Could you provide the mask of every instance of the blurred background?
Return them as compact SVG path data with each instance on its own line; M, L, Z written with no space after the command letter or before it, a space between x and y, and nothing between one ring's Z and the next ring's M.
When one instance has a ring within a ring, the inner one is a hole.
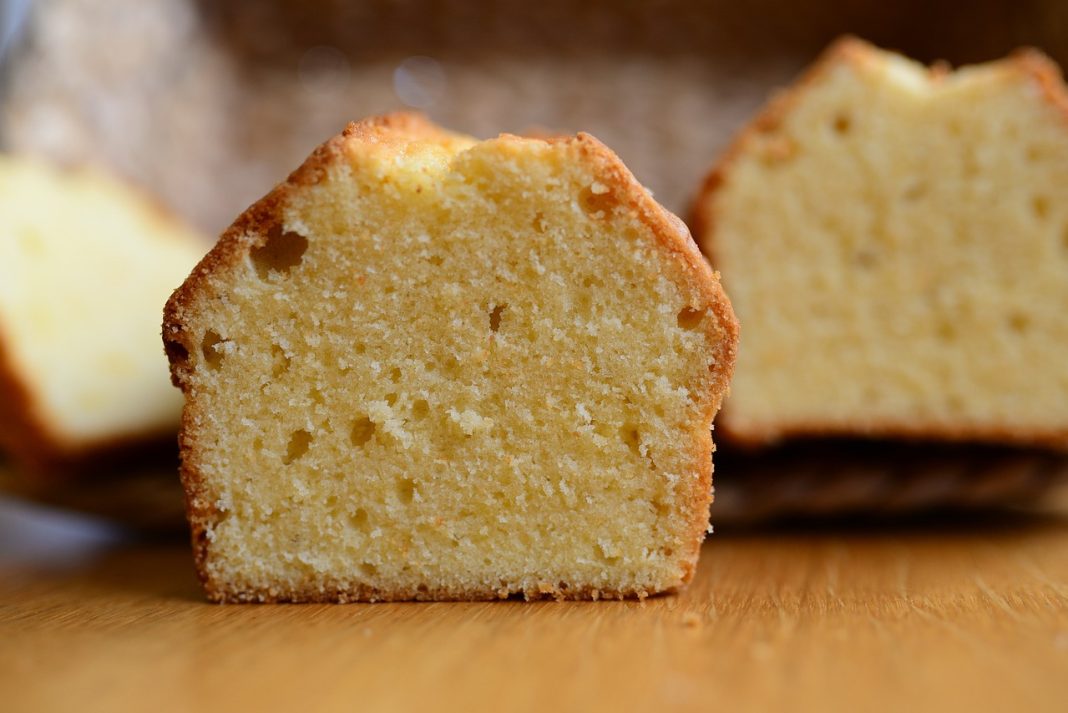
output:
M540 128L564 132L589 131L612 147L667 208L684 214L699 181L733 133L776 88L786 83L838 34L849 32L927 62L943 59L956 64L995 59L1024 44L1039 46L1063 64L1068 58L1068 3L1051 0L911 0L733 1L729 0L571 1L317 0L3 0L0 4L0 52L3 60L0 149L41 154L65 163L99 163L154 192L173 210L214 234L303 160L313 147L356 118L405 107L424 111L442 125L481 137Z
M1 0L0 5L0 151L38 155L63 165L97 165L147 190L172 211L213 236L350 120L397 109L419 109L446 127L484 137L535 130L588 131L608 143L666 207L685 216L696 187L733 134L780 87L788 83L833 39L846 31L926 62L970 63L998 58L1023 45L1039 46L1062 64L1068 60L1068 3L1051 0L902 0L895 2L831 0L816 2L706 0L485 2L430 0L228 0ZM1047 454L984 449L881 447L868 444L819 444L753 458L724 451L718 456L721 473L745 474L717 480L717 518L761 519L795 511L823 514L851 508L905 511L929 504L998 502L1042 492L1064 469L1062 461ZM159 472L108 487L92 480L81 489L30 491L30 496L143 524L181 522L181 494L170 463ZM793 467L783 483L781 463L818 462L819 467ZM9 478L5 489L27 492L32 484ZM829 451L847 464L836 470L826 467ZM26 532L23 522L5 531Z

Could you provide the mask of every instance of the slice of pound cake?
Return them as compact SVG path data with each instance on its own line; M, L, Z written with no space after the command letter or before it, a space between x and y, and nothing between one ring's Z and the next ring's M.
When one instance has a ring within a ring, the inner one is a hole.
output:
M1068 445L1068 101L1058 68L1038 51L1026 50L998 62L950 71L940 65L930 69L852 38L840 41L790 90L778 98L741 134L708 179L694 209L697 242L720 269L745 332L730 401L721 424L731 438L757 442L794 434L866 434Z
M481 142L441 130L417 115L399 114L357 122L316 150L302 167L239 218L165 307L164 338L175 381L187 395L180 450L196 559L208 596L215 601L323 601L535 597L580 598L643 596L676 588L691 578L709 515L712 441L709 430L732 371L737 328L728 302L683 224L653 201L612 152L588 135L548 140L504 136Z
M204 254L208 243L130 187L89 169L62 170L31 159L0 156L0 449L16 461L21 473L29 469L70 475L105 456L128 452L132 446L166 438L171 444L178 429L181 402L168 382L166 363L159 345L158 306Z

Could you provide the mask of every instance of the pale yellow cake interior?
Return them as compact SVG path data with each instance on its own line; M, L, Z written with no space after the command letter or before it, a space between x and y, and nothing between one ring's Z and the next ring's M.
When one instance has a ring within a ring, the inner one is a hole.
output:
M89 170L60 170L34 160L0 156L0 340L15 377L30 398L29 415L45 427L56 448L79 449L113 441L176 431L182 402L171 386L159 341L159 305L184 278L207 249L206 240L186 229L143 196L108 177Z
M723 182L704 209L711 225L703 245L721 271L743 330L731 399L724 414L725 424L740 436L759 438L793 431L904 432L1067 440L1068 410L1068 118L1023 65L1041 58L1013 59L938 76L906 59L856 43L839 53L785 104L781 120L749 135L724 167Z
M199 340L193 352L191 458L220 514L209 530L208 575L231 597L306 596L368 587L389 596L463 596L574 590L643 593L677 585L694 561L710 493L696 486L710 455L714 357L723 334L696 273L658 244L650 229L616 200L568 145L510 138L477 143L460 138L376 152L365 147L328 169L327 180L298 192L284 207L285 224L235 272L222 272L191 309L190 333Z

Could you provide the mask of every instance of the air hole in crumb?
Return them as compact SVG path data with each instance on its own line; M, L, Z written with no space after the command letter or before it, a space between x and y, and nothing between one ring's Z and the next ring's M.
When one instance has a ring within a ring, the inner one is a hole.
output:
M691 330L695 330L699 327L700 323L704 316L704 312L700 310L694 309L687 307L680 311L677 316L677 323L680 328Z
M421 594L427 594L429 590L426 584L419 584L416 588L417 592Z
M613 432L611 425L603 422L594 421L592 425L595 433L600 436L607 439L611 437Z
M428 262L432 265L436 267L440 267L443 263L444 259L438 255L432 255L427 258Z
M201 349L205 362L210 369L215 370L219 369L224 354L217 348L223 341L219 334L213 330L208 330L203 337L201 345Z
M662 551L663 555L669 557L673 556L674 552L673 548L668 547L664 547Z
M442 360L443 372L447 375L454 378L460 376L462 372L462 366L459 360L454 355L449 354Z
M580 192L580 204L585 212L596 218L607 218L617 204L617 200L606 185L599 182L595 182Z
M615 565L619 562L620 558L619 556L612 556L608 555L600 544L595 546L597 556L603 561L611 565Z
M957 336L956 326L951 322L947 320L941 320L936 327L936 335L940 340L948 342L955 340Z
M579 294L575 301L575 307L577 312L581 314L588 314L592 312L593 302L591 295L587 291Z
M641 439L639 431L636 427L630 424L626 424L620 428L620 437L634 455L640 455L640 449Z
M366 562L364 562L359 565L360 572L365 576L369 577L373 577L377 575L378 571L377 567L373 564Z
M359 508L349 516L349 523L355 528L359 530L366 531L368 527L369 519L368 513L363 508Z
M1031 320L1027 315L1020 313L1014 313L1008 316L1008 325L1011 330L1018 334L1023 334L1031 327Z
M500 305L495 305L489 314L489 323L491 331L496 332L499 330L502 312L508 307L505 303Z
M396 485L397 498L404 504L408 504L412 502L415 494L415 486L414 481L408 478L398 478Z
M389 393L385 396L385 400L388 405L392 407L398 400L398 393Z
M272 376L277 377L288 370L291 364L291 360L280 346L276 345L272 345L271 351L272 363Z
M1032 201L1032 210L1036 217L1040 219L1044 219L1048 217L1050 204L1048 199L1044 196L1035 196Z
M317 404L321 405L325 403L325 399L323 395L319 389L313 387L310 391L310 397L313 402Z
M281 227L276 225L269 231L266 242L262 246L254 248L250 251L250 258L260 278L266 281L272 272L286 274L300 263L308 247L308 242L307 238L293 231L282 231Z
M878 256L873 250L860 249L854 255L854 263L859 267L863 269L871 269L875 267L878 262Z
M658 517L662 517L668 514L669 510L668 506L664 503L658 500L653 502L653 507L655 512Z
M920 181L912 181L906 185L901 195L903 201L908 202L914 202L922 198L926 195L928 188L926 184Z
M262 450L264 446L263 442L261 438L258 437L253 440L253 450L257 452Z
M354 424L350 432L350 441L354 446L361 447L368 443L375 433L376 425L366 416L357 419Z
M287 451L282 463L289 465L306 454L312 441L312 436L307 430L301 429L292 433L287 446Z
M412 414L415 419L423 419L427 417L429 413L429 405L427 401L423 399L414 400L412 407Z
M837 134L842 135L848 134L852 128L852 118L847 114L839 114L835 116L832 125L833 129Z
M398 383L401 379L402 373L399 367L394 367L390 372L389 379L394 383Z
M535 215L532 222L532 226L535 232L542 233L546 230L546 224L543 213L539 211Z

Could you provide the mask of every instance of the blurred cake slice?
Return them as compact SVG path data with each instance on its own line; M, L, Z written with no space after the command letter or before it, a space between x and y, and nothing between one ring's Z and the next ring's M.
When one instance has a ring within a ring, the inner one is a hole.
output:
M88 170L62 170L30 159L0 156L0 448L25 468L50 471L82 468L95 459L176 434L181 403L168 383L166 360L159 346L158 306L185 277L206 249L203 240L137 192L112 179Z
M546 140L505 136L481 142L443 131L419 116L402 114L361 121L320 147L288 180L240 216L167 305L164 334L175 380L187 397L181 442L182 465L198 566L209 597L219 601L316 601L431 599L639 597L680 587L692 577L707 524L711 490L711 422L728 385L737 330L729 304L682 223L656 203L610 150L588 135Z
M740 135L707 180L695 206L695 233L701 247L721 272L744 331L732 392L720 424L735 439L761 442L793 434L870 434L1068 445L1068 101L1058 67L1036 50L1022 50L1005 60L955 70L926 67L853 38L837 42L796 85L774 100Z

